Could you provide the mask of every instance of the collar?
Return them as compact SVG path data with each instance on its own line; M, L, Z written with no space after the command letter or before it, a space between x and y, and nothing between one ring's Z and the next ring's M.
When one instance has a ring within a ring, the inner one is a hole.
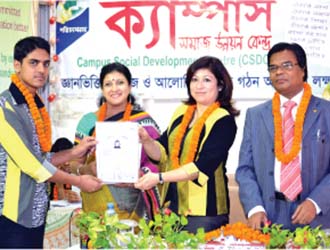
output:
M24 96L20 91L15 84L11 83L9 89L10 92L18 105L21 104L27 104L26 100ZM44 105L43 103L37 94L36 94L34 98L36 104L39 109L43 107L44 107Z
M304 89L302 89L299 93L292 98L290 100L291 100L295 102L298 105L295 107L299 106L300 103L303 95ZM282 108L284 103L287 101L288 101L289 99L281 95L280 94L280 98L281 108Z

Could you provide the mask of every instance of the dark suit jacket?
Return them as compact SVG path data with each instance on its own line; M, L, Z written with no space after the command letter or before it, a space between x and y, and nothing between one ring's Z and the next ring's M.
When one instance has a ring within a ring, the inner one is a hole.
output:
M274 128L272 110L272 102L269 101L247 110L244 131L239 158L239 165L236 171L236 180L239 184L239 195L246 214L255 206L260 205L264 207L270 220L275 223L281 223L280 220L274 221L276 213L275 204L274 164L275 160L274 151ZM303 190L301 194L301 202L309 197L316 202L322 211L311 223L312 228L322 223L323 228L330 228L330 121L330 102L316 97L312 96L306 113L303 130L303 136L301 156L301 161Z

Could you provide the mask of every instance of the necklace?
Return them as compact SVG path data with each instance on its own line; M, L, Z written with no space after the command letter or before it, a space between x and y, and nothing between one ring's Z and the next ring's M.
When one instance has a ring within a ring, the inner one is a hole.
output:
M301 147L303 129L303 125L307 108L311 97L311 87L306 83L304 83L304 92L300 103L297 110L296 118L294 124L294 136L292 146L288 153L284 153L283 150L282 125L282 117L280 111L280 98L278 93L276 92L272 100L272 104L273 110L272 110L274 118L275 136L275 155L278 160L283 163L288 163L294 159L300 151Z
M193 161L195 157L200 136L203 127L207 119L213 111L220 107L220 102L215 102L207 108L203 114L196 122L193 126L192 136L191 141L189 145L188 154L186 159L182 165ZM184 115L181 123L179 126L177 134L175 138L171 158L174 170L180 166L179 159L179 154L183 137L187 129L195 110L196 110L196 105L189 105Z
M34 97L24 84L22 83L16 74L12 74L11 76L11 80L16 87L17 87L24 97L27 103L30 112L33 119L37 134L40 146L43 152L49 152L51 148L51 123L49 115L44 105L41 109L38 109L38 108L35 102ZM42 99L38 96L41 101L42 103ZM37 92L36 95L38 95Z

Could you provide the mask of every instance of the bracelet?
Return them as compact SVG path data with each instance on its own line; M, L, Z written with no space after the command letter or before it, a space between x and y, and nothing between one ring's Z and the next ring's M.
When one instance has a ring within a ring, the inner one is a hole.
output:
M162 174L163 173L159 172L159 184L164 184L164 180L163 179Z
M76 168L76 173L79 177L81 175L80 172L80 167L82 166Z

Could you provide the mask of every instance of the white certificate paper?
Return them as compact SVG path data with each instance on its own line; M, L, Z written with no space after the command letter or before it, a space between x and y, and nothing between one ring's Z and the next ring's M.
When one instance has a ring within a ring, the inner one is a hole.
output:
M96 122L96 139L98 142L96 146L96 154L97 176L105 183L133 183L137 181L139 176L140 161L141 155L141 144L139 143L138 130L138 124L133 122Z

